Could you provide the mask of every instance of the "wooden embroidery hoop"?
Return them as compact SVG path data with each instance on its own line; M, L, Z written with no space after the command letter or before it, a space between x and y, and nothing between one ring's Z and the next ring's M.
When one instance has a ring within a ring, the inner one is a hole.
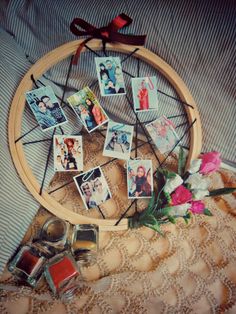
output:
M9 145L12 158L17 171L22 181L32 195L41 205L52 213L60 218L68 221L73 224L81 224L86 223L97 224L102 231L116 231L128 229L128 219L122 219L119 224L115 226L117 220L111 219L98 219L84 216L74 212L64 207L45 191L40 195L40 185L34 175L26 160L21 139L17 141L21 135L21 126L25 103L25 92L33 89L33 83L31 77L32 74L37 81L48 69L69 56L75 53L79 45L83 39L67 43L49 52L35 63L23 78L17 89L11 105L8 130L9 140ZM138 47L139 49L132 55L142 60L157 69L171 84L174 88L180 99L193 107L185 106L186 111L189 124L193 123L196 118L196 121L190 129L190 145L187 163L188 164L200 154L202 142L201 124L198 110L195 102L184 82L174 70L162 59L147 49L142 47ZM134 46L119 44L107 44L105 49L129 54L135 50ZM88 43L88 47L94 50L102 50L102 44L100 40L94 39ZM86 50L84 47L82 52Z

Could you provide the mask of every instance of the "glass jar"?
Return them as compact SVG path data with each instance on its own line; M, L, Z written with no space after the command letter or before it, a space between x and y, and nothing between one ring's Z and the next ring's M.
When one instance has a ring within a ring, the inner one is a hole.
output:
M91 224L78 224L73 227L72 231L71 242L71 250L73 255L78 263L79 264L84 266L88 266L94 264L96 261L98 248L99 234L99 230L97 225Z
M39 281L43 272L45 263L46 263L47 259L44 253L39 249L43 246L34 247L28 246L30 245L26 245L21 248L8 265L8 270L17 278L29 284L30 286L35 287ZM44 249L47 250L47 248Z
M78 267L75 260L72 255L68 252L64 252L55 256L46 264L44 273L46 280L54 294L58 296L63 300L67 300L72 298L76 289L77 289L78 285L76 281L77 277L80 275Z
M69 233L70 225L69 223L59 218L55 217L52 217L47 220L46 221L42 227L40 234L40 240L46 243L55 248L58 252L62 251L66 249L68 244L68 237Z

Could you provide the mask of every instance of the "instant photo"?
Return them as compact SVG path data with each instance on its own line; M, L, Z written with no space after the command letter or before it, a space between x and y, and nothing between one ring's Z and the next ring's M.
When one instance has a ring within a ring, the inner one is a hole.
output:
M51 87L47 86L30 91L25 94L27 102L29 105L38 123L42 130L42 131L46 131L53 128L61 125L67 122L67 119Z
M150 160L128 160L127 163L127 180L128 198L132 199L145 198L149 198L152 196L153 186L153 182L152 161Z
M131 80L133 96L134 110L137 112L146 111L157 110L158 108L157 87L157 81L156 77L145 77L141 78L132 78Z
M54 170L59 172L70 171L82 171L83 169L83 157L82 140L82 136L74 136L54 135L53 147L54 149Z
M157 119L146 125L146 127L155 145L160 152L164 154L164 153L169 152L175 147L179 140L179 138L176 132L175 132L173 123L164 116L161 116L161 117Z
M97 128L105 123L109 120L107 115L104 110L101 106L97 98L90 88L86 87L69 97L67 100L82 123L86 129L89 133L93 131Z
M120 58L118 57L96 57L95 60L97 74L99 82L100 90L102 96L110 96L121 95L125 94L125 87L123 75Z
M107 132L104 147L103 154L104 156L113 157L120 159L124 159L126 160L130 158L130 153L132 145L133 131L134 127L128 125L117 123L113 121L109 121L107 129Z
M106 180L102 171L100 167L96 167L73 178L87 210L88 209L94 208L102 204L111 198L111 194Z

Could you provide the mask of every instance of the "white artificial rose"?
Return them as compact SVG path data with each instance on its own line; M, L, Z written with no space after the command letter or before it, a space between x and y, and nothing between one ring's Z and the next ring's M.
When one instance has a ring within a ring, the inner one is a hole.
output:
M192 190L194 200L202 200L204 197L209 195L209 191L207 190L194 189L193 192Z
M199 173L195 173L191 175L190 175L186 181L185 182L191 185L191 190L194 189L202 190L206 190L208 187L210 183L210 182L209 178L205 178Z
M171 209L169 213L170 215L175 216L185 216L187 212L187 211L191 206L192 205L188 203L184 203L186 204L183 204L171 207Z
M175 177L169 179L168 178L164 187L164 191L170 194L171 193L179 186L183 183L183 179L177 174L176 173Z
M196 159L192 161L190 165L190 167L188 171L190 174L193 174L198 172L200 168L202 161L201 159Z

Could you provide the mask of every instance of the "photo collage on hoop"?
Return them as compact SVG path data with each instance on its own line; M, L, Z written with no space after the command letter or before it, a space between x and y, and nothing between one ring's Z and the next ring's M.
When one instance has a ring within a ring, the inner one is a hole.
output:
M132 199L151 198L153 190L153 176L152 161L143 159L131 159L130 155L132 148L134 126L110 120L103 106L104 97L100 104L100 102L92 90L87 85L67 98L68 103L88 133L95 131L98 128L105 125L107 126L103 149L103 156L126 160L127 190L127 198ZM112 198L108 184L100 166L84 171L83 162L83 150L82 135L65 134L65 135L53 135L54 172L81 172L73 177L76 186L86 209L97 207ZM42 131L46 131L62 125L68 121L63 110L50 86L44 86L30 91L25 94L27 102L31 109ZM117 96L126 94L126 90L120 57L107 56L105 57L95 57L94 66L96 70L101 97ZM157 111L159 104L157 88L157 78L153 76L131 78L130 83L133 96L133 108L136 115L149 111ZM179 142L179 138L175 130L174 124L164 116L161 116L145 125L146 129L157 149L162 153L170 152Z

